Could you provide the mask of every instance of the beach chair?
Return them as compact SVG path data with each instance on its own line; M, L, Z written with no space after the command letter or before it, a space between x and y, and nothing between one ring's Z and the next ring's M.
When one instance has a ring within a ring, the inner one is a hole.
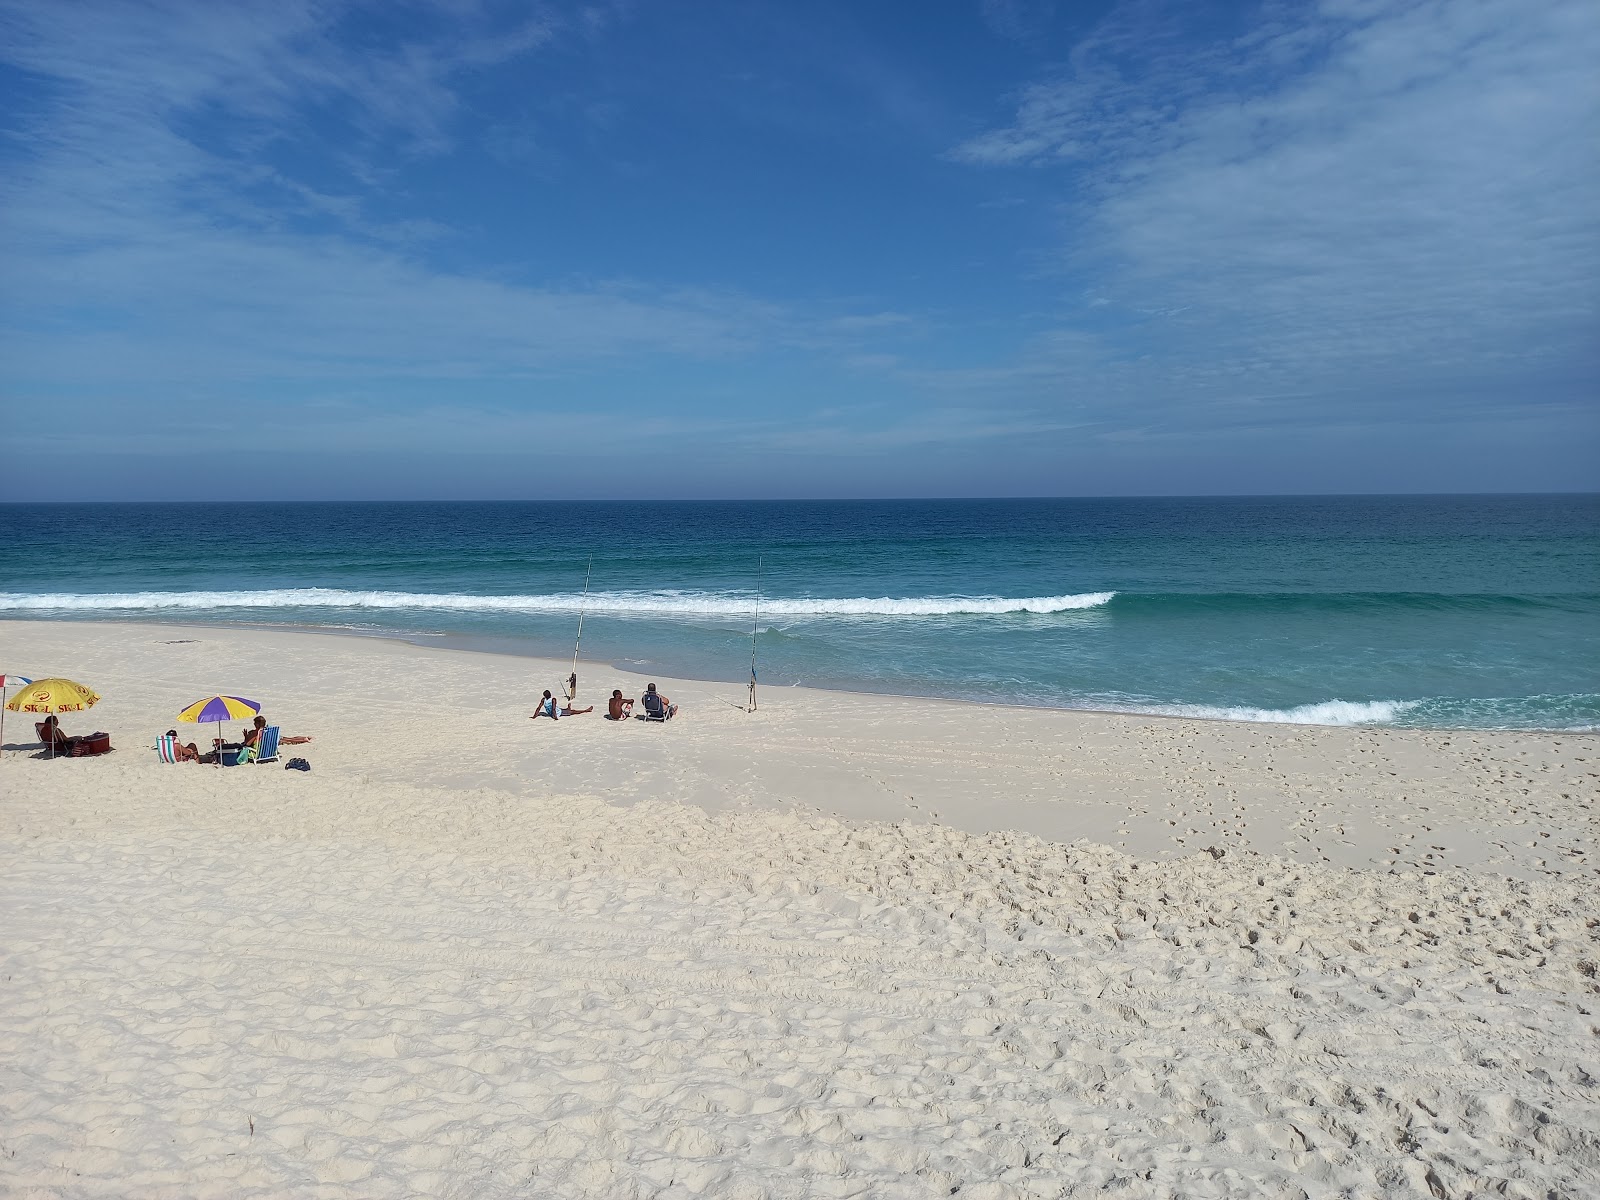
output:
M74 740L61 733L60 729L45 722L35 722L37 738L51 751L51 756L72 756Z
M261 763L271 762L278 760L278 749L281 731L279 726L266 726L262 731L257 744L257 756L254 762Z
M662 698L658 693L647 692L639 699L644 711L639 718L648 722L665 722L675 715L678 706L664 704Z
M164 735L157 739L156 748L160 762L176 764L178 760L176 750L177 737Z
M95 756L110 752L113 748L108 734L98 731L92 734L69 737L61 733L58 726L53 728L42 721L35 724L39 740L50 749L52 757L64 756L75 757Z

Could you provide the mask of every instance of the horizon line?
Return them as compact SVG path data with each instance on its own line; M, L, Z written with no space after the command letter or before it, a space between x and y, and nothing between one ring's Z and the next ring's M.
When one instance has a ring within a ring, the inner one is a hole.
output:
M703 504L763 504L1027 502L1071 500L1252 500L1388 498L1600 497L1600 489L1586 490L1443 492L1405 492L1373 491L1284 493L1280 492L1093 494L1038 494L995 496L936 496L738 497L689 497L651 502L660 505ZM639 500L569 496L557 497L485 498L458 497L274 498L230 498L61 500L0 500L0 506L31 507L78 507L120 505L316 504L570 504L638 506Z

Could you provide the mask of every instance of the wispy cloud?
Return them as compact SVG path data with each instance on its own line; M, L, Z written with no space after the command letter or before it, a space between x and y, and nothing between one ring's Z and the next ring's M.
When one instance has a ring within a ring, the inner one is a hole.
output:
M0 53L36 81L35 101L15 114L0 191L5 287L0 303L9 403L32 406L48 395L70 394L132 417L156 391L185 403L273 381L338 388L358 379L516 380L632 355L717 360L772 345L856 345L862 332L901 320L891 314L805 320L780 305L731 290L621 279L540 279L517 267L474 272L429 251L457 233L433 218L392 218L388 163L449 149L461 103L456 84L484 66L535 54L559 36L595 36L617 14L601 5L566 21L509 19L480 4L422 4L408 10L427 35L373 46L344 27L361 9L291 1L267 6L164 4L0 5ZM305 160L338 154L338 171L305 172ZM273 154L291 136L320 140Z
M1051 19L1055 5L1049 0L979 0L979 11L984 24L996 35L1012 41L1024 42L1036 37Z
M982 443L1057 434L1077 428L1077 423L1057 418L998 414L991 408L942 406L923 409L912 415L895 414L886 419L862 421L857 413L823 416L798 425L792 424L730 432L729 443L752 452L845 458L873 456L910 449L965 446L971 448Z
M340 116L375 136L401 136L418 149L443 149L449 141L446 127L458 104L452 81L461 72L515 59L551 41L557 24L543 19L503 19L487 6L424 2L411 7L419 36L351 47L339 38L342 25L363 15L359 6L287 0L268 5L196 5L179 0L41 5L12 0L0 7L8 61L68 91L64 98L80 121L64 121L57 111L45 128L63 130L63 142L83 135L85 127L118 120L130 124L187 117L201 104L227 110L231 135L275 136L272 126L312 105L339 107ZM263 123L251 130L239 123L250 118Z
M973 166L1055 168L1061 172L1064 232L1056 263L1097 297L1094 318L1064 312L1063 323L1090 333L1117 370L1096 369L1105 384L1135 374L1141 396L1181 410L1215 402L1279 398L1261 408L1315 423L1317 399L1362 404L1376 420L1426 407L1446 422L1482 394L1570 404L1574 388L1596 389L1596 279L1600 277L1600 167L1592 132L1600 126L1600 11L1582 0L1339 2L1310 9L1265 7L1252 26L1198 41L1195 11L1142 3L1121 7L1075 49L1064 73L1021 92L1012 123L964 142L952 154Z

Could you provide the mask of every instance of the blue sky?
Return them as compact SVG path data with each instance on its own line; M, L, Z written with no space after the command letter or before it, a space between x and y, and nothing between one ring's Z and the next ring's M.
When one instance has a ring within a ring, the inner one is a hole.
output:
M0 3L0 499L36 498L27 475L52 470L87 498L440 498L1022 495L1591 489L1600 486L1600 10L1589 0L1344 0L1299 4L639 0L579 5L478 2Z

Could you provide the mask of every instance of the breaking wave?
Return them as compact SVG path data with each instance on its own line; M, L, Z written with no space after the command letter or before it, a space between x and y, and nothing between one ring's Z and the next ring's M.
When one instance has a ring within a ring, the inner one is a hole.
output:
M1159 715L1186 717L1200 719L1331 726L1376 725L1392 723L1402 714L1418 706L1419 701L1375 701L1359 702L1331 700L1284 709L1248 707L1196 705L1142 706L1138 711Z
M575 612L582 606L592 613L662 616L722 615L746 617L752 612L753 596L710 592L592 593L585 599L577 593L526 595L471 595L307 588L250 591L0 594L0 611L125 611L321 609L556 613ZM913 617L1028 613L1047 614L1099 607L1112 601L1115 591L1043 597L955 597L796 599L769 598L761 600L761 614L777 617L866 616Z

